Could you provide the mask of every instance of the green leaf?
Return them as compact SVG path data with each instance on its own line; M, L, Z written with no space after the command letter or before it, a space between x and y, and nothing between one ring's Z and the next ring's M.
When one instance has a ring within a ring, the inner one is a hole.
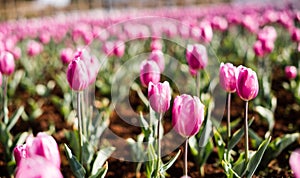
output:
M234 164L234 167L232 168L233 172L234 172L241 177L243 177L241 176L245 173L246 169L245 156L244 152L242 153L241 153L238 159Z
M70 166L71 169L73 173L76 178L81 178L85 177L86 172L84 168L79 162L76 157L72 154L72 152L66 144L64 144L65 149L66 153L66 156L69 162Z
M24 110L24 108L22 105L14 114L10 119L8 123L7 130L8 131L10 131L14 126L15 125L22 114Z
M251 139L252 146L253 146L256 150L263 141L263 139L259 136L255 133L257 132L254 132L250 127L249 129L249 136Z
M266 150L260 166L261 166L265 167L271 160L275 158L287 147L291 144L299 139L300 135L299 133L294 133L292 134L287 134L285 135L281 138L277 138L270 143Z
M267 121L269 127L268 129L269 133L272 132L273 129L275 124L274 113L275 112L273 112L269 109L265 107L260 106L256 106L255 108L254 106L254 109L261 117Z
M234 147L240 140L244 134L244 127L241 128L234 133L228 144L228 150L232 150ZM253 118L249 121L248 125L250 128L250 126L254 120L254 118Z
M168 161L167 163L163 164L163 165L160 169L160 173L163 175L174 163L177 159L181 152L181 150L178 150L177 154Z
M98 171L93 175L88 177L91 178L104 178L108 170L108 163L106 162L104 166L98 169Z
M257 151L250 159L247 165L246 171L247 169L246 174L247 178L251 178L255 172L255 171L260 163L264 153L266 149L270 142L271 138L270 136L269 138L262 142L262 143L259 147Z
M115 150L115 147L106 147L108 148L101 149L101 150L97 152L97 155L95 161L94 161L91 174L94 175L96 175L98 171L103 165L105 162L112 154Z
M219 132L217 131L215 131L214 136L215 141L217 145L217 148L219 160L223 160L225 149L225 144Z

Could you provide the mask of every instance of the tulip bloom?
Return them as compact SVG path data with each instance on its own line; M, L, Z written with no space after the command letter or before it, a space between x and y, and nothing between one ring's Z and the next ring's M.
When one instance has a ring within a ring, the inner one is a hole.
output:
M237 69L238 74L237 75L236 87L237 93L242 100L247 101L254 99L257 95L259 90L259 86L257 76L255 72L251 69L243 66L239 66Z
M156 112L160 113L164 113L165 112L169 109L170 105L171 95L171 91L169 83L166 81L162 83L153 84L150 80L150 82L148 88L148 96L151 108Z
M290 154L289 163L295 177L296 178L300 178L300 171L299 167L300 163L300 149L296 149L298 150L293 151L291 155Z
M79 58L75 58L69 65L67 71L67 79L70 86L73 90L77 91L81 91L87 88L89 83L89 78L86 64Z
M151 81L153 84L157 84L160 80L160 70L156 62L147 60L142 62L140 70L140 78L141 84L145 87L147 87Z
M39 54L43 51L43 47L42 44L39 43L35 41L29 41L27 45L27 54L31 57L35 56Z
M290 80L296 78L297 74L297 68L294 66L286 66L285 69L285 73L286 77Z
M60 58L61 60L64 64L68 64L72 61L73 57L73 50L70 48L66 48L62 50L61 50L60 54Z
M205 46L204 46L200 44L196 44L192 45L188 45L186 51L186 58L189 65L192 69L197 70L204 69L206 66L208 61L207 52Z
M16 146L13 152L18 167L24 159L32 158L36 156L39 156L44 158L50 162L59 169L61 161L58 146L56 142L53 137L43 132L39 132L35 138L31 134L26 140L26 144L22 145Z
M221 63L219 72L220 84L223 89L227 92L228 92L232 93L236 91L236 75L235 77L236 72L236 68L233 64L229 63L223 64L225 63Z
M196 134L197 134L201 126L204 119L204 105L201 103L199 98L195 96L193 97L189 95L184 94L179 96L175 98L173 107L172 112L172 124L176 132L183 136L183 137L187 137L187 138Z
M162 43L158 40L152 40L150 45L151 51L158 50L162 50Z
M118 57L122 57L124 55L125 49L125 45L123 41L119 41L115 42L113 51L114 55Z
M15 68L15 63L13 55L10 52L4 51L0 53L0 70L3 75L10 75L14 72Z
M163 72L165 67L164 55L163 54L161 50L153 50L150 55L148 59L156 62L160 69L160 72Z
M63 178L63 176L61 173L59 168L52 164L52 162L48 160L43 157L36 155L30 158L22 159L16 170L16 174L15 177L18 178L31 178L35 177L44 178Z

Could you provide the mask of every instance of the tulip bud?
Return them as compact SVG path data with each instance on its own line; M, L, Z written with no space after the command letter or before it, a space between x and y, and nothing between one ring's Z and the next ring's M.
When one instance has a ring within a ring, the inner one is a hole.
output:
M169 83L166 81L162 83L153 84L150 80L150 82L148 88L148 96L151 108L155 111L159 113L161 113L165 112L169 109L170 105L171 95L171 91Z
M83 60L80 60L80 58L75 58L69 63L67 71L67 79L70 86L73 90L78 91L84 90L84 89L88 87L89 82L89 78L87 68Z
M156 62L147 60L142 62L140 70L140 78L141 84L145 87L147 87L150 82L154 83L152 84L157 84L160 80L160 70Z
M38 155L43 157L49 161L58 168L60 168L61 161L58 146L54 138L51 136L43 132L41 132L37 134L37 135L32 141L31 145L30 146L30 141L26 148L27 150L28 157L34 157L34 155Z
M300 178L300 171L299 167L300 163L300 149L296 149L296 150L292 152L289 159L289 163L295 177L296 178Z
M236 87L237 93L242 100L247 101L254 99L257 95L259 90L259 86L257 76L255 72L251 69L243 66L239 66L237 69L237 76Z
M42 44L39 43L35 41L29 41L27 45L27 54L32 57L37 55L41 53L43 51L43 47Z
M73 57L73 50L70 48L67 48L63 49L60 53L60 57L61 61L65 64L68 64L72 61Z
M14 58L12 54L6 51L4 51L0 53L0 70L3 75L10 75L14 72L15 68L15 63Z
M297 68L294 66L286 66L285 69L285 73L286 77L290 80L296 78L297 74Z
M236 91L236 75L235 77L236 72L236 68L233 64L229 63L223 64L225 63L221 63L219 73L220 84L221 86L226 92L230 92L231 93Z
M186 55L187 61L190 67L195 70L204 69L206 66L208 61L207 57L207 53L206 49L203 45L199 44L195 44L193 45L188 45L186 51Z
M156 62L160 69L160 72L163 72L165 67L164 55L163 55L162 51L158 50L153 50L155 51L152 51L149 57L149 60L151 60L155 62Z
M122 57L124 55L125 49L125 45L123 41L117 41L116 43L115 41L114 47L114 51L113 49L114 55L116 55L118 57Z
M195 96L193 97L189 95L184 94L179 96L175 98L173 107L172 112L172 124L176 132L183 136L184 137L189 137L194 135L197 134L201 126L204 119L204 105L200 102L199 98Z
M59 168L54 165L48 160L43 157L36 155L33 156L33 157L22 159L16 170L16 174L15 177L18 178L31 178L35 177L44 178L63 178L63 176L61 173Z

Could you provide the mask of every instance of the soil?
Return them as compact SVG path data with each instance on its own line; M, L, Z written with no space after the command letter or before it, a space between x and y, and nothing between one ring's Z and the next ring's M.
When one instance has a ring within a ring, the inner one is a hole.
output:
M300 123L300 114L299 103L297 103L293 97L293 94L286 90L282 86L282 82L289 82L284 76L281 67L276 67L274 73L272 89L277 98L277 107L275 113L275 126L272 135L273 139L287 133L291 133L299 131ZM67 142L64 133L65 129L69 130L72 129L72 125L68 124L59 113L55 106L53 105L45 99L42 109L44 113L34 121L23 121L21 118L11 132L15 135L18 133L32 129L34 134L40 131L44 131L48 130L50 124L54 124L56 129L55 135L53 135L59 144ZM267 168L260 168L255 177L293 177L289 167L288 160L291 151L300 147L300 140L287 148L275 159L270 162ZM110 178L117 177L131 178L136 177L146 177L144 173L136 176L135 169L136 163L128 162L113 158L109 158L108 161L109 165L109 169L106 177ZM109 128L120 137L125 138L135 138L141 131L141 129L126 123L118 117L116 113L113 113L110 118L110 123ZM218 158L216 150L213 151L204 167L204 177L226 177L221 166L218 163ZM168 171L170 177L179 177L183 175L183 155L181 154L173 166ZM267 124L260 120L258 115L250 111L250 117L255 115L255 120L252 127L259 135L263 136L267 129ZM195 163L191 154L188 154L188 172L191 177L200 177L199 168ZM62 167L61 169L64 177L74 177L71 173L70 168L64 154L63 148L61 145ZM232 110L232 115L235 118L243 115L239 110L242 102L238 97L233 97ZM4 160L3 145L0 145L0 177L8 177L6 168L6 164ZM169 116L167 114L164 124L165 130L168 131L172 127ZM19 96L25 101L29 97L25 92ZM10 105L10 110L14 110L17 109ZM133 98L137 97L136 94L132 93ZM178 148L183 150L183 144ZM145 169L142 167L141 172ZM244 147L241 143L240 147ZM171 155L176 153L174 151Z

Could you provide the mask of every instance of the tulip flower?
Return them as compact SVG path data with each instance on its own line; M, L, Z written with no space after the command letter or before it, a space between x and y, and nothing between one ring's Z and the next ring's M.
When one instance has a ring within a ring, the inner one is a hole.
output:
M70 48L64 48L66 49L62 49L60 53L60 57L61 61L65 64L68 64L72 61L73 57L73 50Z
M164 113L165 112L169 109L170 105L171 96L171 92L169 83L166 81L162 83L153 84L150 80L150 82L148 88L148 96L151 108L156 112L160 113Z
M33 41L29 41L27 45L27 54L31 57L33 57L39 54L43 51L43 47L42 44L41 44L37 42L32 40Z
M153 50L150 55L148 59L153 61L156 62L160 69L160 72L163 72L165 67L164 55L163 55L162 51L158 50Z
M151 81L153 84L157 84L160 80L160 71L159 66L155 63L157 62L147 60L142 62L140 70L140 78L141 84L145 87L147 87Z
M123 56L125 51L125 45L123 41L117 41L116 43L115 41L113 52L115 56L119 57L119 58Z
M253 99L257 96L259 88L259 86L257 76L255 72L252 69L244 67L245 66L239 66L237 69L238 72L236 84L236 89L239 96L239 97L245 101L248 101Z
M292 40L296 42L300 42L300 29L298 28L294 28L292 31L292 35L291 36Z
M184 94L180 96L178 96L175 98L173 107L172 112L172 123L175 130L178 133L184 137L189 137L195 135L199 130L204 119L204 105L201 103L199 98L195 96L193 97L189 95Z
M204 42L208 43L212 40L213 36L213 33L212 28L209 22L205 21L201 22L200 26L201 32L201 36L202 38L200 39L204 40Z
M16 146L13 151L17 166L19 166L22 161L32 157L39 156L44 158L50 162L59 169L60 167L61 162L60 155L57 143L56 142L53 137L43 132L39 132L35 138L31 134L26 140L26 144Z
M36 155L33 156L25 159L22 159L17 168L15 177L18 178L32 178L36 177L43 178L63 178L63 176L59 168L55 166L52 162L48 160L43 157Z
M158 50L162 50L162 44L159 40L155 39L153 40L152 40L150 45L151 51Z
M14 72L15 68L15 63L13 55L9 52L5 51L0 53L0 70L3 75L10 75Z
M245 158L246 162L248 162L249 156L249 152L248 123L248 101L253 99L257 96L259 88L259 86L257 76L255 72L251 69L243 66L239 66L237 69L237 80L236 85L237 83L236 89L238 94L241 99L245 101L245 105L244 120L244 124L245 144Z
M207 52L205 46L204 46L200 44L195 44L193 45L188 45L186 51L186 58L188 63L191 68L195 70L204 69L206 67L208 60L207 56Z
M67 73L67 80L71 88L76 91L81 91L87 88L89 83L89 78L86 64L79 58L76 58L72 60L68 66Z
M184 173L184 177L188 177L187 168L187 159L188 143L189 137L194 135L198 133L204 119L204 105L201 103L199 98L195 96L193 97L189 95L184 94L179 96L175 98L173 107L172 112L172 124L175 131L181 135L186 138L185 143L185 151L184 162L185 168Z
M223 89L227 92L232 93L236 91L236 67L232 65L234 64L229 63L223 64L225 63L221 63L219 72L220 84Z
M299 167L300 163L300 149L297 149L291 153L289 160L289 164L292 170L295 177L296 178L300 178L300 171Z
M294 66L286 66L285 69L285 73L286 77L290 80L296 78L297 74L297 68Z

